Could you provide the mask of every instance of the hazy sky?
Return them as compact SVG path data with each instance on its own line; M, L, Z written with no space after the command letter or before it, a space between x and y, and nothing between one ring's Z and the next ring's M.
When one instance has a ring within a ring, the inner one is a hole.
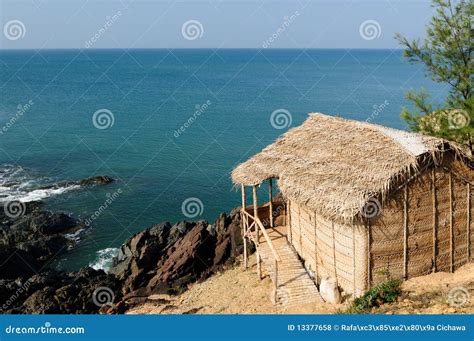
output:
M392 37L396 31L411 37L423 37L425 26L433 11L428 0L331 0L288 0L284 1L234 0L185 1L135 0L0 0L1 24L2 31L0 45L1 49L20 48L198 48L206 47L221 48L249 47L254 48L266 47L277 48L394 48L398 46Z

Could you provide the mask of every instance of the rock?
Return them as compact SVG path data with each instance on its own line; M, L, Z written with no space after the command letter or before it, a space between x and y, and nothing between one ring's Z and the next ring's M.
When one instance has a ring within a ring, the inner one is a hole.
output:
M95 176L93 177L92 177L76 181L65 181L50 185L40 187L39 189L47 189L64 187L77 186L85 187L89 186L104 185L112 183L115 180L108 176Z
M98 313L104 302L110 301L111 304L119 302L122 298L120 282L115 277L90 268L84 268L79 271L70 273L53 271L47 271L33 276L25 281L0 281L0 297L4 303L0 307L0 313L12 313L45 314Z
M337 284L336 280L334 278L324 277L321 279L320 288L320 292L321 296L326 302L334 304L339 304L341 301L341 297Z
M0 263L0 279L14 279L19 277L23 278L31 276L41 270L52 258L58 254L66 251L74 242L67 238L66 234L75 232L84 228L84 225L68 215L61 213L53 213L42 209L40 203L24 203L24 213L17 217L10 217L5 214L3 207L0 208L0 259L5 260Z

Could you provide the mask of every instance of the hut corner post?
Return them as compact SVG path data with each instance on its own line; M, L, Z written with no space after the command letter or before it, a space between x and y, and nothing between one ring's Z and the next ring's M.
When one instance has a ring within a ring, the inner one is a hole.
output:
M246 209L246 198L245 187L242 183L241 187L242 201L242 208L241 221L243 233L242 235L243 239L243 244L244 248L243 252L244 264L244 269L248 269L248 259L247 240L247 236L246 238L247 230L247 225L244 220L248 218L244 215L244 213Z
M256 219L258 219L258 203L257 190L257 186L255 185L251 188L253 188L253 205L254 213L255 231L256 237L255 235L256 241L256 254L257 270L257 274L259 279L262 279L261 266L261 259L258 245L260 240L258 239L260 238L259 229L256 224Z
M270 228L274 227L273 216L273 201L272 203L273 197L273 187L272 178L270 178L269 181L269 190L268 188L269 196L269 216Z

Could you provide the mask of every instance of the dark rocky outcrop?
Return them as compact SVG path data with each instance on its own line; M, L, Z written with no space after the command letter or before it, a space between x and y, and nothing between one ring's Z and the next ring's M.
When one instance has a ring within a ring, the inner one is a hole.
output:
M68 273L53 271L46 271L26 279L8 280L0 280L0 313L55 314L97 313L103 308L103 304L113 304L121 300L121 284L115 277L90 268L84 268L79 271Z
M3 206L5 204L0 205L0 258L2 261L0 264L0 279L15 279L19 277L28 277L33 275L40 271L56 255L67 250L72 245L73 241L65 236L69 233L73 233L84 228L84 225L73 218L63 213L53 213L42 209L40 203L22 203L17 217L8 213L8 209Z
M50 185L40 187L40 189L47 189L64 187L77 186L85 187L90 186L104 185L112 183L114 181L112 177L106 176L95 176L93 177L92 177L76 181L65 181Z
M236 257L242 253L242 240L240 230L240 216L237 210L233 210L229 216L222 213L212 226L205 221L191 222L182 221L172 226L168 223L159 224L137 234L124 243L120 250L118 255L110 272L116 275L119 280L123 281L123 292L128 297L148 295L154 292L175 292L184 289L187 284L203 279L234 261Z

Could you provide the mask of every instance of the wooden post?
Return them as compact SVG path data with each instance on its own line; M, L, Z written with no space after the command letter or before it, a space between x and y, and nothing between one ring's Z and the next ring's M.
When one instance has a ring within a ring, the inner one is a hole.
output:
M433 225L432 238L433 247L432 252L432 272L436 272L437 270L437 240L438 218L437 208L436 187L436 170L437 169L433 168L431 174L432 172L432 205L433 203L432 212L432 221Z
M471 257L470 242L471 237L470 234L470 230L471 210L471 195L470 184L468 183L466 184L467 188L467 218L466 235L467 241L466 239L467 245L467 262L469 262Z
M318 254L317 241L318 237L317 230L317 216L315 211L314 213L314 224L315 242L315 246L314 244L315 252L314 256L315 264L315 278L317 284L318 282L318 258Z
M278 262L275 258L274 263L274 301L276 305L278 302Z
M406 184L404 187L404 229L403 260L403 275L404 279L407 279L408 277L407 261L408 257L408 187Z
M371 260L371 228L369 219L366 220L367 236L367 289L371 289L371 279L372 275Z
M357 297L356 296L356 252L355 233L355 228L356 228L354 224L352 224L352 251L353 279L353 298Z
M287 205L287 214L288 218L287 229L287 236L288 240L292 245L292 234L291 217L291 210L290 201L288 198Z
M336 282L337 284L337 272L336 255L335 237L334 224L334 223L332 220L331 224L332 226L332 230L333 248L333 256L334 270L334 274Z
M453 174L449 173L449 191L450 199L449 197L450 217L450 228L449 234L450 236L450 272L454 272L454 238L453 233L454 235L453 226L453 201L452 180L452 175Z
M243 235L244 253L243 252L244 262L244 269L248 269L248 261L247 240L247 236L246 238L247 231L247 227L244 220L247 217L242 214L242 221L244 233ZM245 212L246 210L246 198L245 187L242 183L241 187L242 201L242 211Z
M261 259L259 251L259 246L258 246L260 241L259 238L259 228L256 222L258 218L258 202L257 191L257 187L255 184L253 187L253 196L254 216L254 224L256 239L257 244L256 247L257 272L257 274L259 279L260 279L262 278L261 273Z
M299 239L300 250L300 254L303 258L303 253L302 236L302 232L301 215L301 207L298 203L298 215Z
M272 203L273 197L272 178L270 178L269 181L269 216L270 226L271 228L274 227L273 220L273 201Z

